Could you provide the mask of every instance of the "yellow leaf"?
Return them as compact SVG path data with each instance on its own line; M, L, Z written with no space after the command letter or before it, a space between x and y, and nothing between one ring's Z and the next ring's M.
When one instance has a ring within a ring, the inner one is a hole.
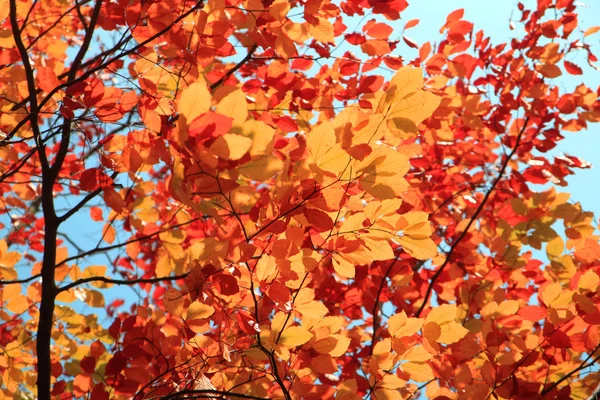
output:
M422 260L430 259L434 257L438 254L438 250L435 244L432 239L428 238L420 239L415 239L409 236L405 236L395 239L411 257Z
M401 369L406 373L410 374L412 380L419 382L426 382L436 378L431 368L428 364L424 363L418 363L408 362L401 365Z
M233 125L238 126L243 125L247 118L248 114L248 109L246 97L241 90L235 90L227 95L220 101L216 107L216 112L220 114L224 115L233 119Z
M220 158L228 160L238 160L244 156L252 146L252 140L246 137L240 135L228 133L218 137L210 146L210 150L212 153Z
M336 400L359 400L363 398L357 395L357 383L355 379L349 379L351 380L346 380L342 382L337 385L337 391L335 397Z
M169 229L159 233L159 237L162 242L173 244L180 244L184 242L186 237L186 231L182 229L174 228L173 229Z
M10 29L0 29L0 48L2 48L7 49L12 48L16 45L14 40L13 31Z
M399 69L390 82L389 89L386 91L385 102L389 103L395 100L401 100L414 93L423 87L423 73L420 68L408 67L404 67Z
M600 282L600 277L592 270L590 269L580 276L578 283L578 288L586 290L595 290Z
M433 356L431 353L427 352L423 346L420 345L409 348L401 357L404 360L416 362L422 362L430 360Z
M600 31L600 26L594 26L587 29L584 34L584 37L586 37L595 33L599 31Z
M469 331L456 321L451 321L444 324L440 324L440 328L441 330L439 338L437 340L438 343L447 344L451 344L456 342L462 339Z
M410 166L408 157L387 146L377 146L372 153L357 165L357 174L360 178L361 185L368 193L381 200L392 199L400 196L407 188L408 184L403 177L409 169Z
M307 342L312 339L313 335L305 329L299 326L293 326L285 329L281 335L279 342L279 344L287 348L291 348L299 346Z
M396 229L402 231L404 235L408 235L412 238L417 239L424 239L430 237L432 233L431 226L429 219L429 214L421 211L412 211L401 215L396 224Z
M104 225L104 229L102 238L106 243L111 244L113 243L116 237L116 232L114 228L111 223L107 223Z
M363 237L363 239L365 246L369 251L373 261L381 261L390 260L395 257L393 250L390 244L387 240L378 239L374 239L369 237Z
M228 242L224 241L220 241L214 238L204 238L193 243L188 250L188 255L190 262L198 262L202 263L206 262L219 263L227 256L228 248Z
M334 30L333 26L330 21L325 18L317 17L317 24L313 26L312 24L310 27L310 31L315 40L324 43L334 43L335 38L334 34Z
M97 308L104 307L105 304L103 295L98 291L90 289L79 288L75 288L75 295L79 300L83 301L90 306Z
M251 156L264 155L272 152L274 143L273 143L275 132L273 128L261 121L251 119L244 122L241 130L241 134L252 139L252 145L250 151L249 150Z
M368 114L361 113L357 107L348 106L337 115L334 121L335 128L341 130L344 144L343 148L347 149L363 144L373 145L385 135L389 132L382 122L385 118L383 114L378 113ZM360 115L360 119L356 118Z
M456 320L458 310L457 306L453 304L444 304L439 306L432 309L427 316L424 323L434 322L440 325Z
M185 89L183 91L177 101L177 111L186 118L186 122L189 124L196 118L210 109L212 97L208 88L205 82L201 77L200 79L190 85Z
M547 286L546 286L541 289L541 294L540 298L546 306L550 306L555 299L559 297L563 289L560 283L553 283Z
M105 266L90 266L83 271L80 278L105 277L107 267ZM103 282L92 282L91 284L96 287L101 288L108 288L112 286L112 284Z
M273 2L269 8L269 13L275 20L280 21L284 20L288 13L291 7L288 0L277 0Z
M348 165L350 159L348 154L336 142L336 137L333 125L329 122L324 122L311 130L307 135L307 146L314 162L314 164L317 168L333 175L337 177Z
M277 312L273 318L271 322L271 333L273 336L277 335L280 330L281 332L281 330L286 322L287 318L288 318L286 313L281 312Z
M211 316L214 312L214 308L212 306L202 303L197 300L191 303L187 310L186 320L194 320L207 318Z
M557 236L546 244L546 251L547 255L550 260L555 260L562 255L562 254L564 250L564 243L563 239L559 236Z
M496 313L500 315L509 316L514 315L518 312L520 305L519 301L515 300L508 300L500 303L497 309L496 308Z
M315 328L327 328L330 334L333 334L339 331L343 325L345 320L343 317L337 316L330 316L321 319L316 323Z
M395 374L386 374L381 381L380 380L379 386L386 389L390 389L394 390L398 389L403 388L406 386L406 381L405 381L401 379Z
M155 269L156 278L160 278L164 277L169 276L174 269L175 268L175 264L173 260L166 251L162 256L160 256L156 264Z
M6 303L5 308L11 312L16 314L20 314L26 311L29 307L29 302L26 296L22 295L17 296L12 298ZM9 285L12 286L20 286L18 285Z
M284 164L280 159L272 155L262 155L264 156L259 156L252 160L239 166L237 169L240 174L255 181L262 182L279 173L282 171Z
M373 355L376 356L388 356L391 351L391 339L387 338L378 342L377 342L373 348Z
M163 303L165 308L170 314L178 316L182 316L183 312L183 305L184 301L183 296L179 291L173 288L168 288L162 297Z
M341 257L336 255L332 256L332 261L335 272L342 277L347 278L354 278L355 274L355 266Z
M297 311L301 313L303 316L313 318L321 318L325 316L329 312L327 308L323 303L314 300L307 303L296 305L294 307Z
M329 354L333 357L339 357L346 353L347 350L351 342L350 338L342 335L336 334L331 336L337 340L337 342L335 348L330 351Z
M431 116L440 104L441 98L430 92L420 90L405 98L399 100L393 99L392 107L388 114L388 128L393 134L399 130L403 133L416 133L414 128L408 121L412 122L415 126Z
M408 318L405 312L403 311L399 313L392 316L388 319L388 330L391 336L396 337L400 337L411 336L416 333L422 328L423 324L423 320L418 318Z
M269 255L263 255L258 262L256 266L255 272L259 281L266 281L276 269L276 262L275 258Z

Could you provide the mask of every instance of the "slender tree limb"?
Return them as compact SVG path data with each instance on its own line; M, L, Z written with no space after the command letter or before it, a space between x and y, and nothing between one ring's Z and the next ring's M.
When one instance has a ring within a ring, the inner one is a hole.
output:
M90 201L101 193L102 193L104 188L100 187L95 190L87 195L77 204L70 209L64 214L58 218L59 224L65 221L69 218L76 213ZM110 176L113 180L119 173L115 172Z
M157 278L142 278L127 280L122 280L103 277L92 277L79 279L75 281L57 289L57 293L70 290L71 289L86 283L97 282L102 282L111 284L122 285L132 285L142 283L155 283L178 280L186 278L189 274L189 273L179 275Z
M15 284L21 284L30 282L41 277L41 274L36 274L26 278L14 280L0 280L0 286Z
M248 51L247 55L241 60L232 68L225 73L219 80L214 83L210 85L210 89L213 90L220 86L220 85L234 73L246 63L248 62L254 53L257 49L258 45L256 42Z
M579 372L584 369L594 365L598 361L600 360L600 355L599 355L592 359L595 353L597 353L600 348L600 343L578 367L574 369L547 387L543 391L542 389L541 395L544 395L548 393L559 386L563 382ZM596 399L600 395L599 386L595 391L589 399Z
M39 114L40 105L38 103L36 94L37 90L33 68L30 63L28 52L21 37L21 30L18 23L17 14L17 9L16 0L10 0L9 7L9 12L10 20L14 41L19 53L22 64L24 69L28 92L27 100L29 101L30 107L27 119L32 120L31 127L37 147L37 151L42 167L42 171L47 171L49 168L48 161L45 152L40 130L37 121ZM9 135L4 139L8 139Z
M82 258L98 253L108 251L113 249L120 248L129 244L146 240L151 238L161 233L178 227L185 226L202 219L202 217L197 217L186 222L174 225L164 229L159 230L151 234L145 235L125 242L107 246L101 247L97 247L93 249L78 254L67 258L56 265L57 267L66 263Z
M203 1L198 1L195 5L175 19L171 24L129 49L123 51L117 55L87 70L74 79L69 84L61 83L56 87L40 102L39 107L43 107L52 97L57 92L75 83L83 81L92 75L96 72L106 68L117 61L136 52L164 34L171 30L173 26L181 21L195 11L203 7ZM80 69L90 66L97 62L99 58L106 56L114 52L133 37L129 35L118 43L111 49L96 55L91 59L81 64ZM31 116L29 115L17 123L17 125L6 136L0 143L0 146L5 145L7 141L11 139L21 127L31 120ZM25 99L11 108L14 110L23 107L30 99ZM58 76L59 80L69 76L73 67L68 71ZM74 71L76 75L80 71Z
M380 303L380 298L383 288L392 269L397 262L400 256L401 252L398 253L392 262L391 262L386 271L379 286L375 299L375 302L372 310L373 320L373 336L369 352L372 356L376 341L376 335L378 330L380 326L379 313L378 311Z
M419 317L428 303L429 298L432 292L434 285L452 258L453 253L469 231L471 227L476 220L486 204L488 200L498 184L502 179L510 161L520 146L521 140L529 121L529 116L525 120L523 125L517 136L517 139L514 147L509 154L505 157L498 175L487 192L465 228L454 242L449 250L443 263L432 277L425 294L423 302L415 314L415 317Z

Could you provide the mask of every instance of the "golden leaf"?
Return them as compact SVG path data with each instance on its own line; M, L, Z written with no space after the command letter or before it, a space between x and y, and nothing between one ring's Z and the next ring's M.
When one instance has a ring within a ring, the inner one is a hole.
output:
M400 337L411 336L416 333L422 328L423 324L423 320L418 318L408 318L404 311L401 312L392 316L388 319L388 330L390 334L394 337Z
M245 94L240 90L236 90L226 95L223 99L221 99L216 107L216 112L220 114L224 115L233 119L233 125L238 126L243 125L247 118L248 114L248 108Z
M433 371L429 365L425 363L420 363L408 362L401 365L401 369L406 373L410 374L412 380L419 382L426 382L431 380L435 378Z
M196 118L210 109L212 97L204 79L201 78L184 89L177 101L177 110L179 114L185 117L188 124L192 122Z
M330 21L325 18L317 17L317 25L310 25L310 31L313 37L318 41L324 43L334 43L335 39L333 26Z
M244 156L252 146L252 140L244 136L229 133L218 137L210 146L210 150L212 153L220 158L228 160L238 160Z
M194 320L207 318L211 316L214 312L214 308L212 306L202 303L195 299L190 305L187 310L186 319L190 321Z
M405 236L395 239L411 257L422 260L430 259L434 257L438 254L438 250L435 244L432 239L428 238L420 239L415 239L409 236Z
M291 348L299 346L307 342L312 339L313 335L305 329L299 326L293 326L285 329L280 337L279 344L287 348Z
M294 309L301 313L303 316L313 318L321 318L325 316L329 311L323 303L314 300L307 303L302 304L294 305Z
M343 258L337 255L332 256L332 261L335 272L342 277L347 278L354 278L355 274L355 266L351 263L347 261Z
M275 272L276 268L276 262L275 258L269 255L263 255L257 263L255 270L256 275L259 281L265 281Z

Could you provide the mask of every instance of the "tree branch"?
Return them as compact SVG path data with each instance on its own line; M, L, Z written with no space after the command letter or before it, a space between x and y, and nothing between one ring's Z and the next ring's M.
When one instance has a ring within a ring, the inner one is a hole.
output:
M79 279L71 283L57 289L57 293L69 290L73 288L86 283L95 282L102 282L111 284L122 285L132 285L142 283L155 283L169 281L173 281L186 278L190 273L184 273L186 274L157 278L143 278L128 280L121 280L103 277L92 277Z
M247 62L248 62L258 47L256 42L248 51L247 55L231 69L224 74L219 80L214 83L210 85L210 89L213 90L219 86L228 78L240 68Z
M523 126L519 132L517 138L514 148L511 151L505 158L503 162L500 170L490 189L486 192L485 196L466 226L459 236L456 241L453 242L451 247L447 254L443 263L432 277L425 294L423 302L415 314L417 318L420 316L427 304L435 283L444 270L447 265L450 261L455 250L467 234L470 228L477 219L494 190L503 177L509 162L519 147L524 132L528 125L529 117L527 117L524 122Z
M588 363L588 362L593 356L596 353L600 350L600 343L578 367L574 369L546 388L542 390L541 395L544 395L548 393L559 386L563 382L583 369L587 368L595 364L600 359L600 355L596 356L592 361ZM597 388L590 399L594 399L594 396L598 396L600 393Z
M41 274L36 274L27 278L15 280L0 280L0 286L6 285L27 283L41 277Z
M72 261L94 254L107 251L125 246L131 243L139 242L153 237L163 232L176 228L187 225L202 219L202 217L197 217L186 222L174 225L167 228L158 230L158 231L151 234L146 235L121 243L113 245L102 247L97 247L93 249L87 251L67 258L56 265L57 267L66 263Z

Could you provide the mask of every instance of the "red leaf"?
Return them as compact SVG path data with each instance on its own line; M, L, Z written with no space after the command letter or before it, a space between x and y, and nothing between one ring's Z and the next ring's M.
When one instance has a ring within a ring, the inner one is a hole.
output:
M270 285L267 291L268 296L274 301L282 304L288 302L290 299L290 292L288 288L284 285L276 282Z
M91 374L95 372L95 368L96 362L95 358L91 356L86 356L80 361L80 365L83 371L87 373Z
M98 383L94 388L91 393L91 395L90 400L109 400L109 395L106 391L103 383Z
M103 98L105 93L105 89L104 85L100 79L95 78L90 80L84 90L84 96L83 100L84 104L88 107L92 107L97 103Z
M332 220L330 216L326 213L320 210L314 209L306 209L304 212L305 215L312 228L320 232L328 231L332 229L334 225Z
M93 191L99 188L97 177L98 168L91 168L83 171L79 179L80 185L80 189L86 191Z
M60 83L53 69L46 66L36 67L36 77L39 86L44 92L48 93L57 87Z
M552 333L548 338L549 343L553 346L557 348L567 348L571 347L571 340L569 336L564 332L560 330L557 330Z
M403 35L403 39L406 44L410 47L416 49L418 49L419 48L418 43L416 43L413 39L406 37L408 36Z
M366 42L366 39L364 35L359 33L352 33L350 34L346 34L345 37L346 41L353 45L358 45L362 44Z
M127 359L120 352L116 352L114 356L110 359L106 365L105 370L105 375L109 376L118 374L124 370L127 364Z
M218 274L212 279L218 292L223 295L229 296L237 294L239 291L239 287L236 278L230 275L222 274Z
M568 61L567 62L565 59L564 64L566 71L573 75L582 75L583 73L582 69L577 65Z

